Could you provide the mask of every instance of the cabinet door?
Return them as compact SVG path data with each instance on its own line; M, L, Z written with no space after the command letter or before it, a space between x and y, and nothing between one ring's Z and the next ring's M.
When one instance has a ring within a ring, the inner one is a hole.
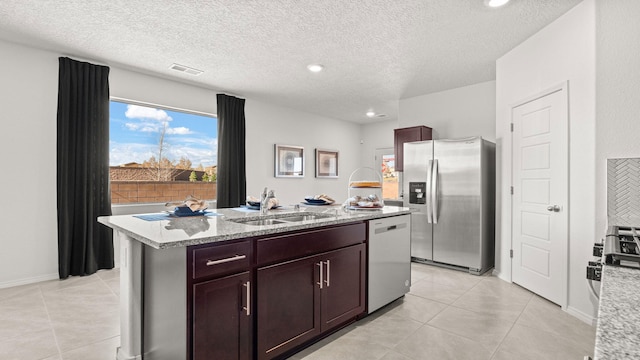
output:
M322 332L329 330L363 313L365 309L365 285L366 263L366 249L365 244L361 244L326 253L321 256L324 274L321 295Z
M394 139L395 161L395 171L403 171L403 146L405 142L411 142L427 140L432 140L432 132L431 128L424 126L417 126L413 127L394 129Z
M259 301L257 305L257 335L258 359L270 359L283 353L319 335L320 331L320 291L319 286L320 260L319 256L314 256L257 269L257 297Z
M194 360L227 359L251 359L251 313L246 308L250 305L251 279L249 271L238 274L193 285L193 338L192 351Z

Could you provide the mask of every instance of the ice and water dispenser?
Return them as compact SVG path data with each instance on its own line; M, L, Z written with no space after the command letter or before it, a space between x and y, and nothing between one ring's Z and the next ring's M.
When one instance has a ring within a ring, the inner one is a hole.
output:
M409 204L426 204L426 182L409 182Z

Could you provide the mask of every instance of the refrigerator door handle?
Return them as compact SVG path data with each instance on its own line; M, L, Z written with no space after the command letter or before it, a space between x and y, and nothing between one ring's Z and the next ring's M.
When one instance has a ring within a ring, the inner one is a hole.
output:
M426 201L427 223L431 224L433 216L432 215L432 198L431 191L433 176L432 177L433 164L433 160L429 160L428 164L427 173L426 187L425 191Z
M438 220L438 171L439 173L438 166L438 159L433 160L433 165L431 178L431 186L430 197L432 210L431 211L432 220L433 224L437 224Z

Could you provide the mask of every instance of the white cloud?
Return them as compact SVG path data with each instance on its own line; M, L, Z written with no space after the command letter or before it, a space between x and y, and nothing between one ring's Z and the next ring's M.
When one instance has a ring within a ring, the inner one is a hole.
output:
M174 128L167 128L166 134L186 135L194 133L188 128L184 127L183 127L178 127Z
M141 124L137 123L125 123L125 127L129 130L134 131L138 130L140 128Z
M157 149L157 145L132 143L117 143L112 141L110 144L110 166L116 166L131 162L136 162L141 163L149 158Z
M155 126L152 124L144 124L144 125L139 127L139 130L143 132L159 132L161 127L159 126Z
M125 116L130 119L149 119L156 120L162 122L167 122L172 121L172 118L163 110L152 108L135 105L127 105L127 109L125 113Z

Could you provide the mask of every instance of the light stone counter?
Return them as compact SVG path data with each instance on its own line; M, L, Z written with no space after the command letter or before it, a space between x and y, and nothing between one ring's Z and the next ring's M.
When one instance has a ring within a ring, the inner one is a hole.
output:
M267 217L280 217L311 212L332 215L331 217L290 223L259 226L237 223L229 220L241 218L260 218L259 211L251 212L228 209L211 209L207 211L218 213L218 216L169 217L165 220L144 220L132 215L124 215L99 217L98 221L103 224L114 229L155 249L164 249L202 244L300 230L318 227L381 218L411 213L409 208L386 206L382 209L376 210L345 210L340 206L301 206L300 211L288 210L270 210Z
M604 265L602 276L595 345L594 360L607 360L640 359L640 269L623 268Z

